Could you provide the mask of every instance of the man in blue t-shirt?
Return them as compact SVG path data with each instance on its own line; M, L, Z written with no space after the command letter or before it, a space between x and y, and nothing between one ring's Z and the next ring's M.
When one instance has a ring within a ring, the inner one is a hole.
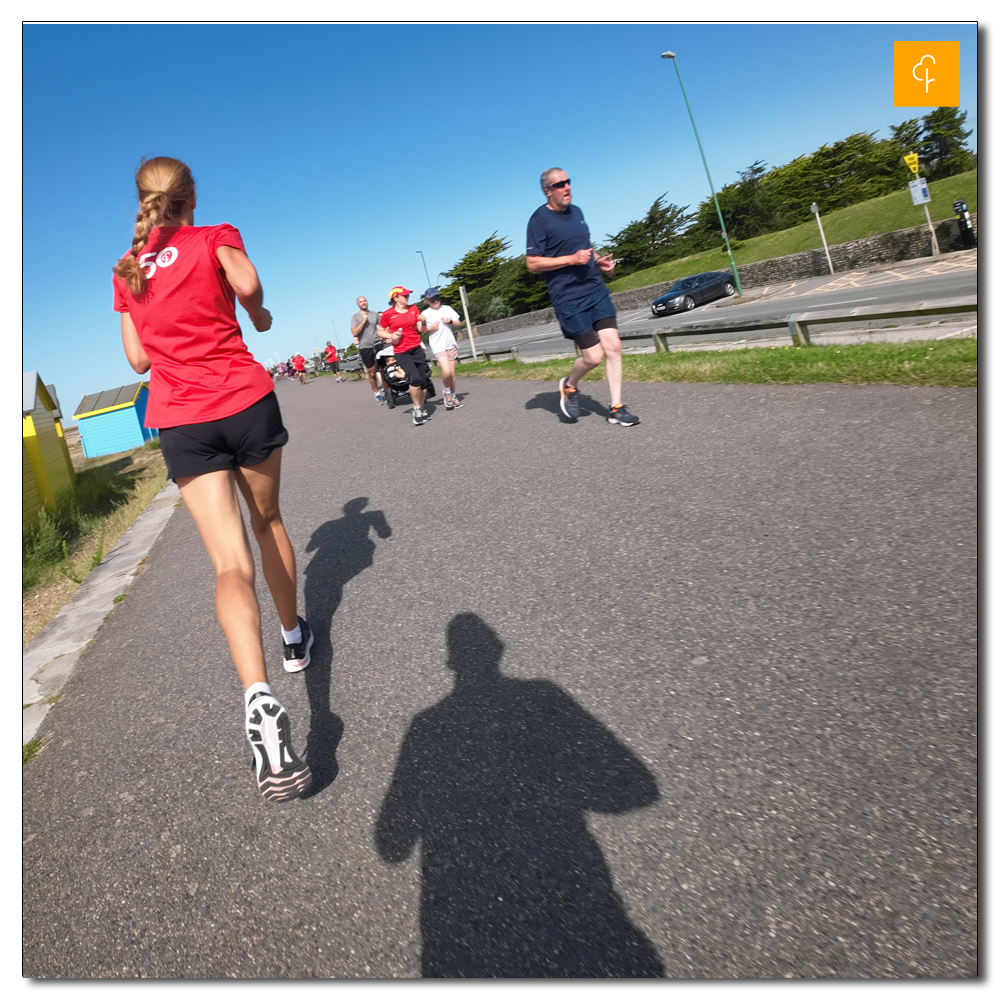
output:
M622 373L621 344L617 328L616 311L601 275L615 269L612 256L597 257L581 210L573 204L569 177L561 168L550 168L541 175L541 187L548 201L533 213L528 223L526 266L529 272L544 274L552 304L564 336L574 341L581 353L567 377L559 380L560 408L569 419L579 418L578 385L581 378L605 360L611 399L607 422L631 427L640 422L621 402Z

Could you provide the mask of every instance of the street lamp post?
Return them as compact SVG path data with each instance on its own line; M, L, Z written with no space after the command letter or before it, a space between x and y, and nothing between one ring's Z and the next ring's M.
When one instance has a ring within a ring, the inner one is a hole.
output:
M742 291L737 269L730 246L727 232L707 163L688 98L683 83L677 62L676 55L670 51L662 53L661 58L672 60L675 68L692 124L707 176L718 216L727 253L729 257L738 294L742 297Z
M427 286L430 287L430 281L428 271L427 271L425 259L422 251L418 249L417 253L421 256L423 267L425 271L425 277L427 280Z

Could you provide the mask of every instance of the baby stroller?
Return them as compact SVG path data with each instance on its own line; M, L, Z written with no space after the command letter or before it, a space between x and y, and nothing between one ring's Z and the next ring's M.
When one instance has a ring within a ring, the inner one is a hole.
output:
M375 357L377 373L381 376L382 385L386 403L390 409L395 407L397 400L404 397L409 400L408 388L410 384L404 372L395 360L393 348L389 345L378 352ZM423 386L427 391L427 399L436 395L436 391L432 381L429 377Z

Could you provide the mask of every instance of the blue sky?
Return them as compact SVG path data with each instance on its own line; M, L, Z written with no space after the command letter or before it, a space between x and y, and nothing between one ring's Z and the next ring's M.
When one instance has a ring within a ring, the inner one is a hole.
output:
M273 330L259 335L240 312L245 341L260 361L348 339L348 321L359 293L381 309L391 286L400 282L420 293L427 283L418 250L422 249L432 283L470 248L495 232L511 240L511 254L523 252L526 220L542 200L537 177L549 165L567 169L595 240L643 215L657 195L693 208L709 191L674 69L659 53L675 51L717 188L757 159L776 165L854 132L880 130L929 110L892 107L893 40L956 39L962 43L962 107L976 129L976 25L662 24L550 25L28 25L23 32L24 368L55 384L67 416L86 394L135 380L121 350L118 319L111 309L111 266L129 246L135 211L134 172L142 156L171 155L189 162L198 185L197 225L228 221L241 229L275 320Z

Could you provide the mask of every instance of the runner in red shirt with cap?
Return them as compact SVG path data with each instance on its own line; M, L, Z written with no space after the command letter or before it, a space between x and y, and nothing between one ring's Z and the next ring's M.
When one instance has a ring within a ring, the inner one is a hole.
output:
M393 345L395 358L405 373L409 382L409 393L413 402L413 423L418 426L424 423L431 417L424 407L427 391L425 387L430 379L430 371L423 348L421 336L424 332L424 323L418 307L409 305L408 298L412 291L402 286L394 286L389 293L390 308L382 313L379 320L378 335Z
M284 800L298 797L312 785L311 768L292 751L289 717L268 683L253 559L237 495L245 498L265 577L281 622L285 671L297 673L310 665L313 635L297 611L295 556L278 508L282 446L288 441L270 376L245 347L234 308L237 297L257 331L268 331L272 322L255 268L246 255L239 231L227 224L195 227L196 192L189 168L179 160L161 156L143 162L136 175L139 205L132 248L114 268L114 309L120 313L123 345L129 363L140 375L152 370L145 426L158 428L169 477L176 481L216 572L215 608L245 693L245 730L253 752L257 785L265 799ZM173 698L182 706L187 693L179 688ZM214 664L198 662L197 669L214 669ZM191 768L198 768L198 756L192 753Z

